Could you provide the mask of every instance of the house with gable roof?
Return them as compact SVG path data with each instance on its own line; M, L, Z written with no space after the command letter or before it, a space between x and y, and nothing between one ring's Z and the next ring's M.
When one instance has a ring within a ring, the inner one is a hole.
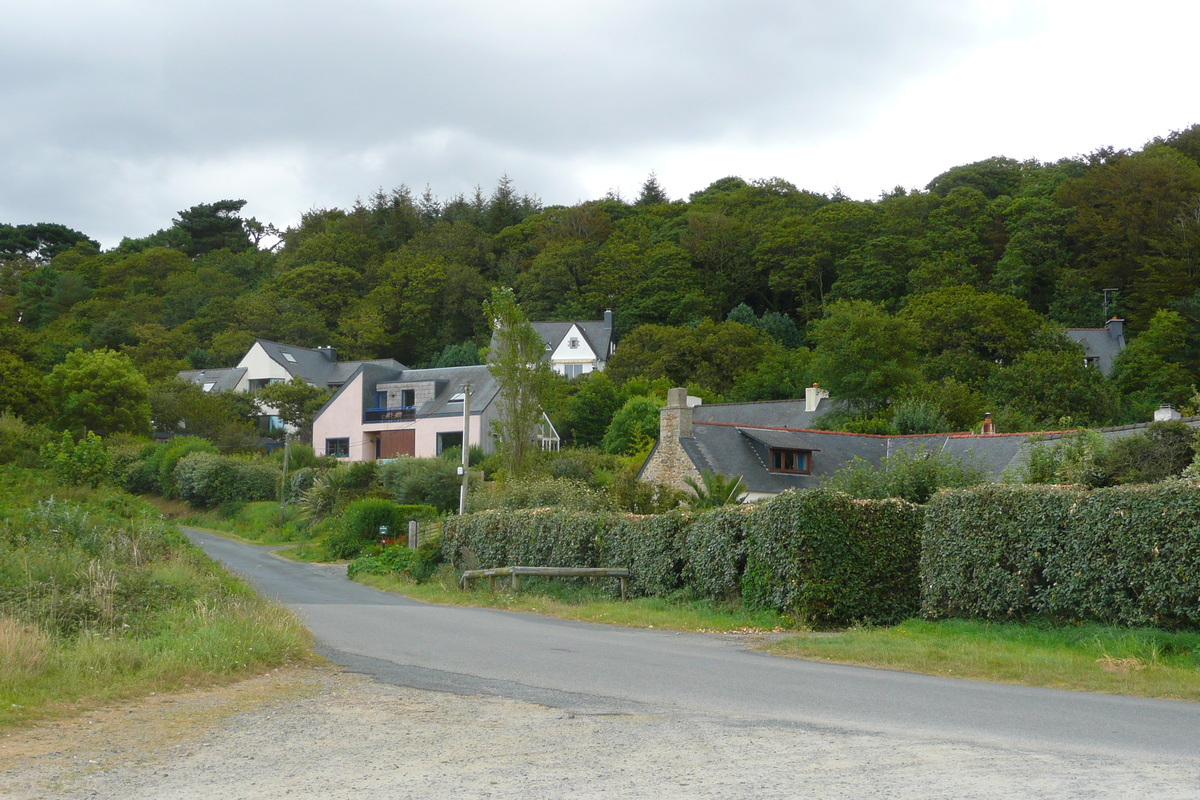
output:
M1126 343L1123 333L1124 320L1114 317L1101 328L1068 328L1063 332L1073 341L1081 345L1084 351L1086 365L1100 370L1105 377L1111 376L1116 358L1125 347Z
M686 477L700 483L702 471L743 478L749 503L792 489L816 487L857 457L877 467L885 458L904 451L947 453L979 468L990 480L999 480L1006 470L1020 468L1027 462L1033 441L1057 440L1075 431L1004 433L950 433L907 435L878 435L818 430L813 427L816 418L830 410L829 394L815 386L806 390L806 399L705 405L681 388L670 389L666 406L661 409L659 439L639 472L639 480L670 485L687 491ZM1099 429L1106 439L1119 439L1143 432L1150 422ZM1180 421L1200 429L1200 417L1181 418L1180 413L1166 405L1155 414L1155 421Z
M568 378L572 378L595 371L602 371L615 349L615 341L613 335L613 315L611 310L606 310L601 321L531 322L532 327L545 341L546 357L555 372Z
M289 382L297 376L314 386L337 391L365 363L393 369L405 369L404 365L393 359L365 361L339 361L336 349L332 347L307 348L283 344L257 338L235 368L180 371L178 377L201 386L204 391L236 391L253 393L270 384ZM260 404L262 424L269 430L281 430L283 426L276 409Z

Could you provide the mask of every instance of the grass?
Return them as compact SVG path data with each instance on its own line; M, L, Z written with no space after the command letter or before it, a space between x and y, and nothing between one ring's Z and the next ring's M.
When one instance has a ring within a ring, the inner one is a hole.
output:
M193 547L152 505L116 490L56 486L46 473L0 466L0 725L18 723L148 693L218 683L270 667L311 658L309 634L292 613L261 598Z
M913 618L891 628L857 628L831 633L801 633L759 646L775 655L906 671L939 676L1053 688L1170 699L1200 701L1200 633L1175 633L1149 628L1123 628L1094 624L1071 626L1031 623L993 623L953 620L933 622Z
M563 581L522 578L522 592L499 591L493 592L481 587L465 592L458 588L456 574L444 567L433 579L419 584L401 576L361 574L354 580L381 590L395 592L416 600L439 605L472 606L542 614L564 619L645 628L702 632L736 632L747 633L777 631L791 628L795 621L769 611L752 611L736 603L719 603L660 598L638 598L623 602L607 594L600 588Z
M194 509L178 518L181 524L209 529L232 535L241 540L261 544L276 544L308 541L309 529L301 522L296 506L288 506L286 514L281 521L279 504L276 500L244 503L232 503L213 509L198 511Z

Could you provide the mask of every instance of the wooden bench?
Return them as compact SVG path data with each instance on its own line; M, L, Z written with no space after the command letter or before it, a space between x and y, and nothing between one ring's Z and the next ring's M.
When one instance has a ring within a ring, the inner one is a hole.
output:
M519 592L519 576L566 577L581 577L592 578L615 577L620 580L621 599L625 601L629 574L629 569L519 566L500 567L502 568L468 570L463 573L460 579L460 588L465 591L468 587L469 582L481 578L488 578L489 590L494 590L496 577L511 577L514 592Z

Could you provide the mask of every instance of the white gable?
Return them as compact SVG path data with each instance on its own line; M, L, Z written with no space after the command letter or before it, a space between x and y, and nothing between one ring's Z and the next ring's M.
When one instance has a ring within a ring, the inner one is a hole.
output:
M550 357L551 363L573 363L594 362L597 358L577 325L573 324Z
M238 364L237 367L247 369L236 388L239 391L249 391L250 381L259 380L276 380L287 381L291 379L291 375L287 369L272 358L268 354L259 342L255 342Z

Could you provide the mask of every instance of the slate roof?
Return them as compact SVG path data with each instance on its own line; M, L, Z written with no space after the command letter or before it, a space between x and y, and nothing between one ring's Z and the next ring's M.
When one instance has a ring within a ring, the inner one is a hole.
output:
M1098 359L1097 366L1103 375L1107 376L1111 375L1116 357L1125 346L1125 340L1123 334L1123 325L1114 329L1106 328L1069 328L1064 330L1068 337L1082 346L1087 357Z
M981 435L964 433L899 436L870 435L726 422L699 421L694 415L691 439L680 439L681 446L697 468L731 476L742 475L749 493L776 494L791 488L815 487L857 457L877 467L883 458L902 451L948 453L981 470L989 480L999 480L1007 468L1020 466L1028 456L1031 438L1052 442L1075 431ZM771 447L813 451L810 474L777 473L768 471L769 451ZM1151 422L1099 429L1102 435L1110 439L1124 438L1144 430ZM1182 420L1193 428L1200 428L1200 416ZM770 403L749 403L742 406L766 406ZM773 409L765 412L763 416L771 416Z
M233 391L247 371L243 368L227 368L225 369L191 370L178 372L179 379L197 384L202 387L206 384L215 381L215 385L210 391Z
M281 366L293 377L298 376L315 385L322 387L338 386L345 383L358 369L361 365L367 363L399 370L406 369L405 365L393 359L385 359L366 361L331 361L322 350L287 345L258 338L255 342L262 347L269 357ZM286 355L291 355L294 361L288 359Z
M609 358L612 339L612 327L606 325L603 319L595 321L537 322L530 323L535 331L541 336L548 346L547 353L552 353L558 348L573 326L577 326L597 359L605 361Z
M436 396L416 409L416 417L421 418L435 416L462 416L462 402L451 403L449 399L462 390L465 383L472 383L471 408L473 414L482 413L495 399L499 393L499 385L486 365L422 369L409 369L402 366L392 367L379 361L356 362L359 366L318 412L317 417L345 390L357 373L363 372L361 409L374 408L376 388L381 384L416 382L445 382Z
M822 398L814 412L805 411L806 404L804 400L787 400L736 403L704 404L693 407L693 420L700 422L737 423L769 428L813 428L815 420L832 409L831 401L827 398Z

